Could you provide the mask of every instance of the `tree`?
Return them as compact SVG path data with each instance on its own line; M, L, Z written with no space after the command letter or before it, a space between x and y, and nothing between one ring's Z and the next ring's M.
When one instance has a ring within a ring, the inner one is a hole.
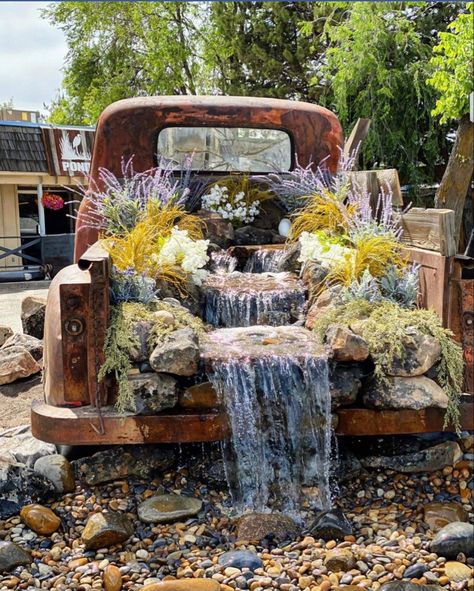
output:
M435 198L437 207L446 207L454 210L456 214L456 236L459 241L464 202L472 176L474 168L474 123L469 120L469 94L474 91L473 67L474 63L474 38L473 33L474 5L470 4L466 13L459 14L449 26L449 31L439 33L439 43L434 48L434 54L431 60L434 72L428 83L440 94L432 114L440 116L441 123L451 120L460 120L454 145L442 180Z
M199 15L199 6L193 3L181 2L62 2L48 5L42 16L64 31L69 47L69 52L66 61L62 93L52 105L51 121L58 123L68 123L87 124L94 123L105 106L117 100L134 96L158 94L194 94L199 84L202 61L196 47L199 42L195 22Z
M440 128L431 115L435 104L435 91L425 83L430 75L429 60L434 42L432 31L445 29L450 19L459 9L451 4L443 6L389 2L359 2L345 4L347 18L327 21L325 31L329 39L329 47L325 55L321 75L326 85L321 101L337 113L345 129L349 129L359 117L370 117L372 122L369 134L363 145L361 156L365 168L391 166L398 168L402 181L414 183L433 176L435 166L448 151L446 141L447 127Z

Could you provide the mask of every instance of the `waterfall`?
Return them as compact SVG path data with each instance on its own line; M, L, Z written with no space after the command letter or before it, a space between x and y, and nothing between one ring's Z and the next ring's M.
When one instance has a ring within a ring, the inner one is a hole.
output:
M234 327L238 326L267 325L275 326L291 324L300 318L306 306L306 286L291 273L262 273L258 274L234 272L226 275L211 274L203 283L204 305L204 320L214 326Z
M253 252L249 257L244 268L244 272L251 273L276 272L281 271L280 266L287 254L284 249L270 249L259 249Z
M232 273L236 269L238 261L235 257L231 255L224 251L217 252L213 252L211 255L211 262L210 264L211 272L220 274L227 273Z
M273 327L264 326L241 329L221 329L210 333L204 346L208 375L222 399L229 418L232 434L230 442L224 446L226 470L233 501L238 510L250 509L256 511L277 510L296 513L301 508L301 486L311 486L315 492L314 504L322 510L330 507L329 476L330 434L330 400L327 358L316 344L314 335L305 329L297 327Z

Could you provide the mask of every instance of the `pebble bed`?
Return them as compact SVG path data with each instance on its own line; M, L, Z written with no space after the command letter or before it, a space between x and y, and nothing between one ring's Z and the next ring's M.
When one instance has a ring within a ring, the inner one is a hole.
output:
M49 536L40 536L23 524L18 516L0 522L0 539L14 542L30 551L34 562L30 566L17 568L0 577L0 590L53 589L59 591L122 590L139 591L145 585L169 579L207 578L219 583L220 591L277 589L283 591L327 591L341 587L377 590L390 581L406 581L437 586L451 590L474 589L473 577L459 581L446 566L446 558L431 552L429 546L435 534L423 520L423 506L432 501L461 503L473 521L472 495L473 491L472 462L464 459L455 466L447 466L442 471L429 474L400 474L385 470L370 471L340 486L334 504L342 509L353 527L353 534L342 541L322 541L306 535L277 544L268 539L258 546L236 541L235 522L231 513L231 500L225 491L212 490L202 483L196 483L188 469L166 474L161 479L145 482L134 479L123 480L91 488L77 486L74 493L65 495L49 506L61 520L61 528ZM204 507L199 515L184 522L158 525L141 523L137 516L137 506L146 499L162 491L201 498ZM123 545L86 551L80 537L89 514L104 510L126 513L134 525L134 535ZM219 555L234 549L256 552L264 565L253 570L218 564ZM339 553L349 559L349 567L338 571L327 558L335 550L347 550ZM456 561L472 567L474 559L459 555ZM111 565L117 566L112 574Z

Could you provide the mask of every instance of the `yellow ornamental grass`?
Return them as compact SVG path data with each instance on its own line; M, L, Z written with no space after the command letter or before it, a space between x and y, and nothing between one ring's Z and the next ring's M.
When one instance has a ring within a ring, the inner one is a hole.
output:
M358 238L355 242L354 247L350 252L345 255L343 259L336 263L327 276L326 281L330 283L337 283L348 286L354 281L359 280L362 276L365 270L368 270L373 277L379 277L383 276L387 268L392 265L398 268L403 268L407 266L408 260L403 251L403 247L397 240L386 235L378 236L366 236Z
M320 230L325 230L328 234L345 235L349 228L349 222L356 210L356 206L352 204L346 204L335 194L327 190L324 195L318 194L312 195L305 207L295 214L293 223L291 229L290 240L295 241L300 237L303 232L315 233Z

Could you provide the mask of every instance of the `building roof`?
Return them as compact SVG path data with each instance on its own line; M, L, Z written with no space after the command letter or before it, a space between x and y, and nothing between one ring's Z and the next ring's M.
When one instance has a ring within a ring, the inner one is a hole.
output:
M20 125L2 124L0 127L0 171L29 172L48 172L48 167L44 144L40 127L31 125Z

